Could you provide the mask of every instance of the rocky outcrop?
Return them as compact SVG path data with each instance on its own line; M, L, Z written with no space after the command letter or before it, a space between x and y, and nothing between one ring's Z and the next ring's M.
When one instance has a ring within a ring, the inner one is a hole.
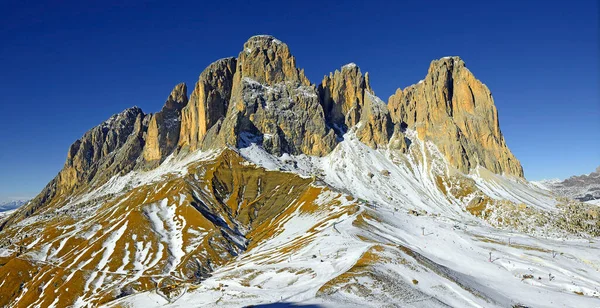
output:
M233 83L233 78L236 68L236 58L226 58L217 61L208 66L201 74L191 95L189 104L182 111L182 118L179 145L194 150L199 149L209 129L215 125L220 119L224 118L228 109ZM213 144L212 139L206 143Z
M370 92L365 92L365 104L362 110L360 120L356 128L356 134L359 140L373 148L383 147L387 147L388 143L392 137L394 130L394 123L393 123L386 104L373 94ZM404 140L404 135L398 128L394 131L397 134L396 138ZM396 149L406 150L405 144L400 143L395 145Z
M299 84L310 87L310 83L304 74L303 70L299 70L296 66L296 61L286 44L269 35L258 35L252 37L244 44L244 48L238 57L238 70L242 73L242 77L247 77L252 79L261 84L272 85L285 81L294 84Z
M167 156L171 154L178 144L180 134L181 122L181 110L188 104L187 91L187 87L184 83L180 83L173 89L161 111L151 116L149 121L145 145L143 153L144 158L150 167L158 166Z
M254 142L261 144L270 154L281 155L285 153L324 156L331 152L347 131L351 131L364 143L373 148L386 148L406 152L410 142L403 133L407 127L416 130L419 138L434 142L451 164L465 173L479 165L494 172L523 176L521 165L508 149L500 131L496 109L489 90L466 69L463 61L456 57L445 58L432 62L426 79L394 94L387 105L376 96L369 83L369 74L363 75L355 64L349 64L325 77L318 89L306 77L303 70L299 69L287 45L271 36L260 35L249 38L237 58L226 58L214 62L201 73L188 102L186 85L181 83L174 88L161 111L153 115L146 115L137 107L128 109L89 131L71 146L64 168L19 215L29 215L58 196L65 197L77 192L83 187L94 188L107 182L111 177L137 169L148 169L156 167L169 155L186 151L220 149L224 147L245 147Z
M303 71L298 69L294 58L291 54L287 45L270 36L256 36L249 39L244 45L244 49L239 55L234 77L231 98L228 108L227 116L208 133L203 147L215 147L226 145L243 147L252 142L262 143L263 147L271 153L278 155L285 153L295 154L324 155L330 152L336 144L335 132L325 124L325 118L315 86L310 84Z
M6 226L25 218L52 202L63 200L84 189L93 189L105 183L114 176L120 174L125 174L137 167L142 160L142 155L145 142L144 138L150 116L144 114L140 108L133 107L111 117L106 121L87 132L70 146L67 154L67 158L63 168L54 179L50 181L40 193L27 204L20 208L8 219L0 225L0 231Z
M376 97L369 83L368 72L364 77L356 64L350 63L337 70L324 78L319 88L321 100L328 125L334 128L340 136L350 128L356 127L356 134L362 142L374 148L387 145L394 131L394 125L389 114L386 104ZM395 143L395 149L405 149L405 143ZM398 139L404 141L404 135L397 129Z
M64 168L58 175L58 181L59 193L71 191L81 185L86 185L97 181L102 182L119 173L125 173L132 170L136 166L138 157L142 154L144 143L143 135L147 128L148 117L137 107L133 107L113 116L105 122L89 131L80 139L71 145Z
M368 73L363 77L357 65L353 63L342 66L341 70L337 70L329 75L324 77L319 89L320 94L327 121L330 126L336 128L337 131L342 133L359 122L364 104L364 98L365 92L373 93L368 81Z
M403 90L399 89L390 97L388 105L393 121L417 130L419 139L433 141L451 164L463 172L468 172L479 165L495 173L503 173L523 177L523 171L519 162L508 148L500 130L497 111L489 89L478 80L474 76L466 67L464 62L459 57L447 57L432 62L427 75L424 80Z

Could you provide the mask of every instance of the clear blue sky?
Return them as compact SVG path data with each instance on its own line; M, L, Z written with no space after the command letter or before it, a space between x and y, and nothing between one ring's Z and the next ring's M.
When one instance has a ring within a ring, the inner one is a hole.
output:
M599 30L597 1L470 1L346 1L337 5L329 1L268 1L248 1L233 3L226 1L161 2L107 1L51 1L45 2L5 0L0 3L0 140L0 197L35 195L62 168L69 145L90 128L127 107L138 105L146 112L158 112L175 83L185 81L192 88L200 72L211 62L222 57L237 56L247 38L255 34L271 34L287 43L313 83L319 83L323 75L349 62L354 62L370 73L374 90L384 101L399 87L405 87L423 78L431 60L449 55L460 55L474 74L491 89L499 111L501 126L509 146L522 163L528 179L559 178L593 171L600 163Z

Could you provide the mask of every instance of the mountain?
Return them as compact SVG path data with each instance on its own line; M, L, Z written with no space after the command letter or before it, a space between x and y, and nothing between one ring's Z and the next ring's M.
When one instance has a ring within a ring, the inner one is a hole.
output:
M509 150L501 133L499 123L497 111L489 89L475 77L466 67L465 63L459 57L446 57L431 63L428 73L424 80L403 90L398 90L390 99L389 105L396 122L405 123L418 132L419 137L433 141L452 165L456 166L461 172L467 172L477 166L481 166L495 173L500 174L504 173L523 177L523 171L519 162Z
M0 224L0 305L10 307L88 307L223 306L228 307L291 302L327 307L401 306L428 307L520 307L595 306L600 296L600 258L596 239L600 234L600 218L596 206L562 198L523 179L523 168L505 144L491 92L467 68L462 58L448 57L432 61L424 81L397 91L386 103L376 96L365 73L355 64L348 64L324 77L320 85L313 85L298 66L288 46L272 36L251 36L236 58L219 59L203 70L189 97L185 83L174 86L161 111L149 115L137 107L129 108L88 131L69 148L63 169L32 201L17 210Z
M553 191L557 194L564 197L578 200L584 202L597 203L600 198L600 166L595 171L585 175L573 176L562 181L560 180L545 180L536 183L543 187Z
M27 200L9 200L7 201L0 201L0 212L4 212L16 209L21 206L27 203L29 201Z
M0 201L0 223L5 218L11 215L16 209L25 204L29 201L27 200L10 200L8 201Z
M8 201L0 201L0 223L6 218L12 214L16 209L25 204L29 201L27 200L10 200Z

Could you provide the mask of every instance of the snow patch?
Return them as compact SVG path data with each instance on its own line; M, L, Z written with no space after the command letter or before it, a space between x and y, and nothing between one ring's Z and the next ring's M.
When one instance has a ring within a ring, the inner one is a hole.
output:
M144 209L145 214L152 224L152 229L159 235L161 242L165 243L168 248L169 258L167 266L164 270L165 274L173 272L186 254L183 250L183 230L186 223L181 216L176 215L177 206L173 205L170 206L167 199L163 199L160 203L154 203Z

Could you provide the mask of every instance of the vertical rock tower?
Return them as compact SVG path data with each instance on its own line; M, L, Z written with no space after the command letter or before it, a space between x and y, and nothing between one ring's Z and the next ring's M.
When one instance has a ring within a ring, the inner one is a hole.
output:
M92 129L70 147L64 167L42 192L21 211L5 221L4 225L11 224L33 214L39 209L52 203L59 203L83 189L95 188L107 182L111 177L138 169L151 169L162 163L169 155L228 147L245 147L252 143L257 143L274 156L283 154L324 156L332 151L347 132L352 132L367 146L406 152L410 144L404 134L405 129L414 129L420 139L433 142L456 170L467 173L480 165L495 173L523 177L523 168L508 148L500 130L497 111L489 89L473 76L459 57L447 57L432 61L427 75L424 80L403 90L399 89L390 97L387 105L376 96L369 82L369 74L363 74L355 64L349 64L324 77L318 88L307 79L303 70L299 69L287 45L271 36L261 35L249 38L237 58L226 58L215 61L201 73L188 101L186 84L175 86L161 111L155 114L144 114L140 108L134 107L126 110Z
M482 83L467 69L463 60L458 57L446 57L432 62L424 80L403 90L399 89L389 99L388 106L394 123L402 123L408 127L416 130L420 139L434 142L451 164L463 172L468 172L480 165L495 173L506 174L523 177L523 170L519 162L508 148L500 130L497 110L489 89Z

